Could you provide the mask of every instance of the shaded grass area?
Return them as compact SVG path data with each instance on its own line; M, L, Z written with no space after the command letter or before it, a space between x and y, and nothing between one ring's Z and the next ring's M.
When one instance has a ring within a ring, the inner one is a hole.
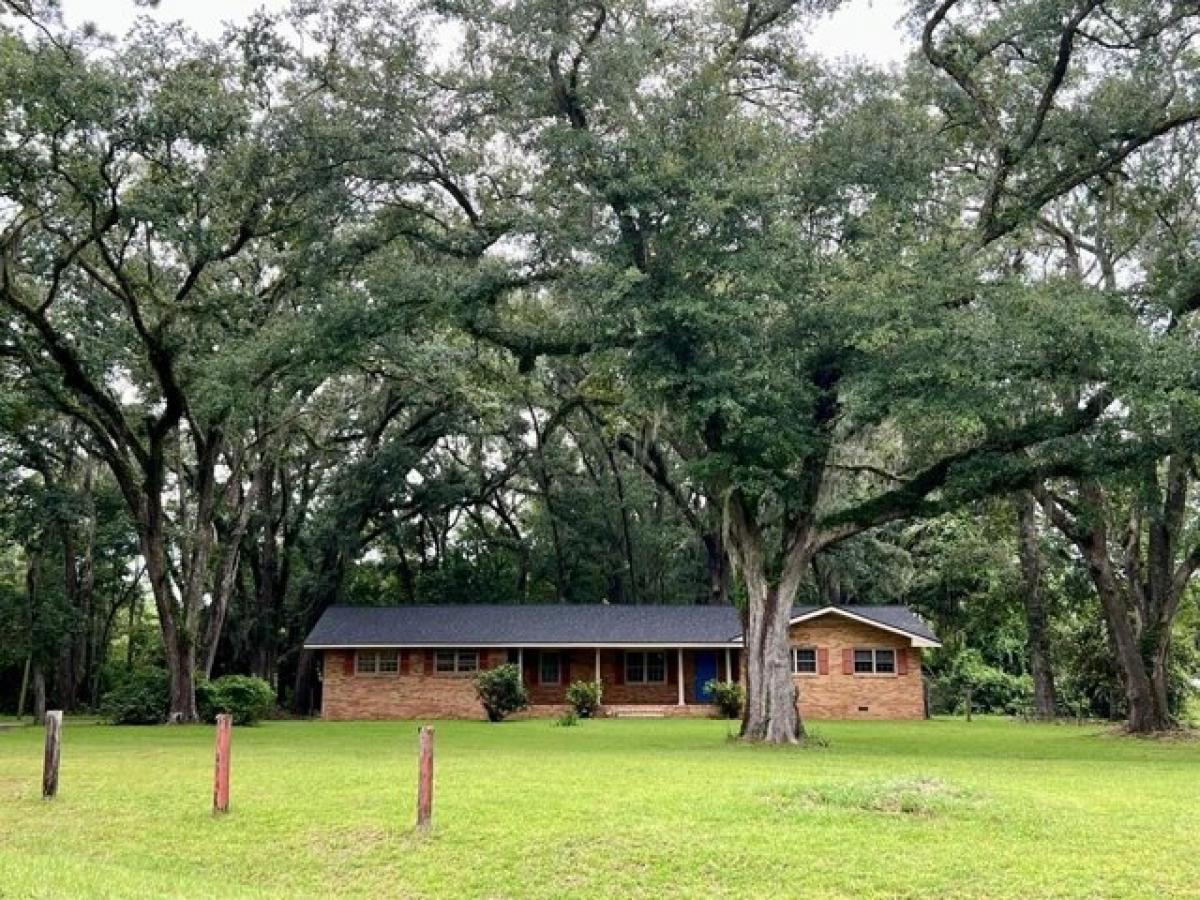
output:
M211 817L212 728L121 728L68 721L65 727L60 798L47 804L38 797L41 733L32 727L0 731L0 897L276 896L500 897L775 896L848 897L1088 897L1199 896L1200 744L1113 738L1099 728L1021 724L998 720L819 724L824 748L748 747L727 739L729 723L685 720L616 720L563 729L544 721L437 724L435 828L429 837L414 836L416 726L412 723L360 724L281 722L234 730L231 814Z

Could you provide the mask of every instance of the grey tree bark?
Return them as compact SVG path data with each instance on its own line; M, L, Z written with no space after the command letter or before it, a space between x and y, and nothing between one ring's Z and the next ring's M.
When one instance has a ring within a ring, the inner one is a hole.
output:
M1018 541L1018 552L1022 574L1024 607L1028 636L1029 667L1033 683L1035 716L1039 719L1052 721L1056 714L1056 691L1050 645L1048 614L1046 607L1041 553L1034 497L1029 491L1022 491L1013 499L1016 510Z

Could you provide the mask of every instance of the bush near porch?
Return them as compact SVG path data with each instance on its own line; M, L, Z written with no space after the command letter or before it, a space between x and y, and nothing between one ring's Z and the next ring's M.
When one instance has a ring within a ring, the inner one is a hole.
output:
M123 728L70 721L65 724L60 797L49 803L38 797L42 731L30 727L0 731L0 867L3 896L142 897L406 896L529 897L749 896L1026 898L1186 896L1200 886L1200 860L1194 852L1200 820L1196 789L1200 744L1184 740L1156 742L1117 737L1102 728L978 719L903 723L821 723L815 728L825 746L799 749L744 746L727 738L732 723L713 720L596 720L561 729L546 721L436 723L434 830L426 840L413 835L417 723L270 722L233 732L232 812L215 820L210 813L213 728L204 726Z

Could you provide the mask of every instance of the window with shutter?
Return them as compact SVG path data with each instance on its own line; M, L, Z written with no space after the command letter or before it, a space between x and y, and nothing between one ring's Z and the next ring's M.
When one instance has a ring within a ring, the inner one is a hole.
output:
M667 654L662 651L632 651L625 654L624 681L630 684L667 684L668 672L668 665Z
M892 675L897 674L897 650L890 648L856 648L853 652L853 670L855 674L865 674Z
M818 674L817 648L802 648L796 647L791 650L792 664L792 673L802 675L814 675Z
M474 650L443 649L436 652L434 663L434 670L437 675L469 674L479 670L479 652Z
M363 651L359 650L355 654L354 670L356 675L396 675L399 671L399 650L375 650Z

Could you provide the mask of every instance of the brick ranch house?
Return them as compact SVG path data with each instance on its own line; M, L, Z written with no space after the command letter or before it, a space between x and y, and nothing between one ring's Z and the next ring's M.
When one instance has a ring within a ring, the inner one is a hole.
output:
M712 679L741 680L741 622L735 608L703 606L538 605L458 605L454 606L329 607L304 644L322 655L322 717L331 720L438 718L484 718L471 679L477 671L509 662L519 665L532 701L531 715L548 715L564 710L566 686L573 681L598 679L603 685L604 715L712 715L715 711L705 685ZM795 607L790 627L792 672L800 690L801 712L807 718L915 719L925 716L921 669L922 649L941 646L930 628L908 608L897 606Z

